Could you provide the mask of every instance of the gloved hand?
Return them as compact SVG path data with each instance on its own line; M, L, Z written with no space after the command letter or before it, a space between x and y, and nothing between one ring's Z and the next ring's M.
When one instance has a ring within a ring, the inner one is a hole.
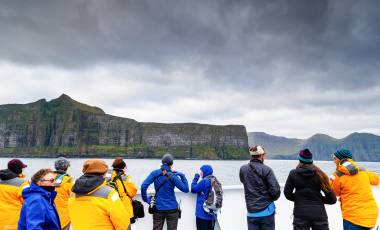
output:
M198 179L200 178L200 174L199 173L195 173L194 178L195 179L199 180Z

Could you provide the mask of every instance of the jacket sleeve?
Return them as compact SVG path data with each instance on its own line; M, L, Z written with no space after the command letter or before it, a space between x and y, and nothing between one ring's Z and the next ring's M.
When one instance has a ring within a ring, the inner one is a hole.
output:
M189 187L188 182L184 174L182 173L177 172L172 178L173 181L176 187L183 192L188 193L189 191Z
M379 185L379 177L376 173L369 171L367 171L368 177L369 175L370 184L373 185Z
M150 203L150 199L147 196L147 190L151 183L152 185L153 181L153 173L150 173L150 174L143 182L141 186L141 194L143 201L149 204Z
M243 182L244 184L244 180L243 177L244 179L243 174L243 167L241 167L239 173L239 178L242 184Z
M45 218L45 214L46 210L44 206L39 199L31 199L26 206L26 227L27 229L36 230L43 230L44 228Z
M334 204L338 201L337 200L335 193L332 191L328 192L324 192L325 196L323 196L323 200L324 204Z
M130 197L134 197L136 195L137 191L138 190L136 186L132 181L130 177L131 176L129 176L126 181L125 185L127 189L128 196Z
M266 178L269 186L269 192L274 202L276 200L280 197L281 193L281 189L279 184L272 170L273 169L269 169L269 172Z
M330 177L330 184L332 188L332 189L336 196L340 196L341 193L340 188L340 177L336 175L335 171Z
M205 184L206 180L205 179L201 180L198 184L199 177L194 177L194 178L191 185L191 193L197 193L201 191L206 187L206 182Z
M284 194L286 198L287 199L291 201L294 201L295 199L295 194L293 192L295 187L292 181L291 176L291 172L288 176L288 177L285 184L284 190Z
M116 191L112 191L109 198L108 202L111 202L109 211L110 213L110 219L112 223L115 230L126 230L128 227L130 223L130 219L125 217L129 216L128 215L128 213L125 208L117 192Z

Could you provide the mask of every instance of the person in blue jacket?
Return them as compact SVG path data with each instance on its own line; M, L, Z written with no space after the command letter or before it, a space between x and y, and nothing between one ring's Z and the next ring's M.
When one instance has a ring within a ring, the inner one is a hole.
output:
M156 170L152 171L149 175L144 181L141 186L141 194L144 202L151 204L151 197L147 197L147 189L153 182L156 192L154 199L155 205L155 210L153 214L153 230L162 230L166 219L166 221L168 230L176 230L180 213L179 212L179 206L175 195L174 188L176 187L183 192L188 193L189 191L189 187L188 182L184 174L173 170L173 156L170 154L165 154L162 159L162 163L161 168Z
M216 214L210 214L205 211L203 207L205 200L207 200L210 188L211 188L211 183L210 179L204 178L213 174L213 168L209 165L204 165L199 169L201 170L200 174L198 173L195 174L191 186L191 192L197 194L196 209L195 213L196 217L196 224L197 230L214 230L215 222L216 218ZM203 180L199 181L199 179L201 176Z
M22 194L24 201L23 205L21 210L20 217L18 224L18 230L59 230L61 229L59 217L55 206L54 201L57 193L54 191L55 177L54 172L50 169L41 169L31 177L31 185L23 190Z

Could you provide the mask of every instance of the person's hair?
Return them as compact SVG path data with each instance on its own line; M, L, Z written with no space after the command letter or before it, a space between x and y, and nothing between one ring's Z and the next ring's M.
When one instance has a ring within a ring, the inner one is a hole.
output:
M307 168L312 170L316 172L317 177L313 177L313 179L311 179L315 182L313 183L320 184L323 191L326 192L331 192L332 190L329 180L329 178L320 168L313 164L307 164L300 162L297 166L297 168Z
M41 169L38 171L32 176L31 181L35 184L37 184L38 180L39 181L45 176L50 173L52 173L54 172L50 169Z

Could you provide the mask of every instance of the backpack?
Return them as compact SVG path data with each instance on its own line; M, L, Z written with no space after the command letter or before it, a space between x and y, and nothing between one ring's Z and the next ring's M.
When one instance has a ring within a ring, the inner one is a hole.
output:
M211 184L209 191L208 196L203 205L203 208L206 213L210 214L214 214L216 215L218 211L222 208L223 198L223 192L221 183L219 182L215 176L212 175L204 177L210 180Z

